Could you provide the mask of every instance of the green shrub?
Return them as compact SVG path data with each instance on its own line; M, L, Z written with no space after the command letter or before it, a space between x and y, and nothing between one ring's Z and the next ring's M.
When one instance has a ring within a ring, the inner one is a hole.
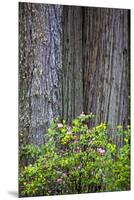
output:
M20 196L27 196L54 195L63 194L84 193L91 192L114 191L129 190L130 186L130 128L123 130L121 126L117 128L116 134L120 136L122 134L124 138L124 145L118 149L114 143L110 142L109 138L107 137L108 127L104 122L94 127L89 129L87 124L90 119L94 117L92 114L86 115L82 113L80 116L73 120L71 125L68 125L65 120L58 122L58 119L54 119L51 124L51 126L48 130L48 143L38 148L32 146L32 152L30 156L36 155L37 158L35 162L27 166L21 168L20 173L19 181L20 185ZM24 147L23 149L23 156L25 154ZM28 152L30 154L31 147Z

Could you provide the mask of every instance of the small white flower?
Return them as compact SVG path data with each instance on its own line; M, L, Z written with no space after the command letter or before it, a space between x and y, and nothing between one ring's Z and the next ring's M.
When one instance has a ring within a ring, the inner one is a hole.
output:
M84 112L83 111L80 115L81 117L85 116Z
M58 123L57 126L58 128L62 128L63 126L63 124L62 123Z

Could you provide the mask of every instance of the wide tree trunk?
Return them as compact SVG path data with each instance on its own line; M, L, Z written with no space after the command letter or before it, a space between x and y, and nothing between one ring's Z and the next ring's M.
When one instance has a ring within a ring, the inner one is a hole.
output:
M61 44L62 36L62 21L61 23L62 15L62 6L56 5L33 4L29 3L19 3L19 127L20 135L24 138L20 138L20 142L24 144L31 143L38 145L42 144L45 138L44 137L51 120L55 116L59 116L61 113L61 82L62 54Z
M83 60L84 74L83 78L84 90L84 110L86 113L91 112L96 115L95 119L95 123L106 122L112 127L118 124L127 125L128 123L129 110L128 107L129 85L129 73L130 69L129 64L129 54L130 56L129 47L129 10L121 9L94 8L93 8L84 8L83 25Z

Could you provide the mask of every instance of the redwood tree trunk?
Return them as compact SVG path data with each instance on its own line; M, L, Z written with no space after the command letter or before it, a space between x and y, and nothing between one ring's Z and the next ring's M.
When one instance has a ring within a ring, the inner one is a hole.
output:
M70 6L64 6L63 11L63 80L62 93L63 103L62 105L63 111L62 113L65 119L72 119L79 115L83 110L83 73L82 52L82 7Z
M23 143L33 143L39 145L43 143L45 134L52 118L61 114L61 80L62 56L61 51L62 29L61 25L62 13L62 6L56 5L33 4L29 3L20 3L19 6L19 104L19 129L22 136L23 134Z
M95 123L106 122L112 127L118 124L127 125L128 123L128 105L129 87L128 87L130 79L129 78L129 26L129 11L124 9L117 9L95 8L84 8L83 29L83 57L84 75L83 79L84 87L84 111L87 113L92 112L96 115L95 119Z

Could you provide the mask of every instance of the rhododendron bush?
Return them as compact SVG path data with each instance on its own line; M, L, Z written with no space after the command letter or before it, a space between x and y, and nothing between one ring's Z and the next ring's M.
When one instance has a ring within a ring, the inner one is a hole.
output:
M20 157L24 157L27 152L29 152L29 156L37 158L26 166L23 166L20 170L20 196L54 195L63 194L72 194L93 192L112 191L130 190L130 127L124 130L121 126L116 127L115 132L116 136L124 138L122 146L116 145L108 135L109 127L104 122L91 128L88 127L89 121L95 116L91 114L87 115L83 113L68 124L65 120L61 121L57 119L53 119L51 126L48 130L48 134L46 139L47 143L38 147L31 144L21 148L20 151Z

